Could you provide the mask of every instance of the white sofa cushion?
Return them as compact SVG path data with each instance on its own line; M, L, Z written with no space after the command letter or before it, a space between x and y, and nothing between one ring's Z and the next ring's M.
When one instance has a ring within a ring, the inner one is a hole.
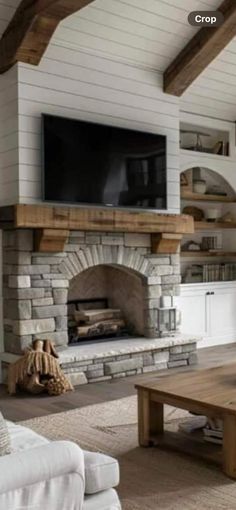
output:
M8 430L7 423L4 418L1 412L0 413L0 456L3 456L11 453L11 444L10 435Z
M114 489L110 489L110 490L105 491L95 495L86 496L84 501L83 510L121 510L121 504L119 500L118 496L115 490Z
M10 435L12 450L12 452L18 452L26 450L49 443L49 441L44 437L38 434L32 430L23 426L18 425L13 423L14 422L7 421L7 427Z
M84 451L85 469L85 494L94 494L115 487L119 484L119 465L117 461L113 458L109 456L103 454Z

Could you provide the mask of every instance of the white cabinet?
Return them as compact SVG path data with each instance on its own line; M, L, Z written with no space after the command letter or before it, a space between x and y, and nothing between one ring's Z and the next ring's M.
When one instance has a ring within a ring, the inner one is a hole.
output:
M223 344L232 342L236 342L236 282L213 282L215 283L185 284L181 284L181 295L174 300L181 313L181 332L188 334L196 334L202 337L203 341L199 343L199 348L203 347Z

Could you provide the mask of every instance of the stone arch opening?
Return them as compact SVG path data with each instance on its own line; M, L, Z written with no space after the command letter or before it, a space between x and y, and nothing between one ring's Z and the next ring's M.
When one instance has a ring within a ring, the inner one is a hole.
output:
M69 340L72 344L77 341L93 338L116 336L144 336L145 332L145 296L146 278L135 270L116 264L99 264L95 266L90 267L79 273L70 280L68 292L68 312ZM96 320L96 314L95 309L97 313L98 320Z

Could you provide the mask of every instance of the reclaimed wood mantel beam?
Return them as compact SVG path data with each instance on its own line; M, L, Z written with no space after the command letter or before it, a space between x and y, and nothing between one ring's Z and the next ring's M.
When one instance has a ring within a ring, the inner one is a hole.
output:
M218 27L202 27L168 67L164 73L164 92L177 96L181 96L184 92L229 43L236 35L236 0L224 0L218 9L224 16L224 22Z
M184 214L160 214L153 212L121 210L121 209L77 207L39 205L35 204L31 205L26 205L21 204L13 206L0 207L0 227L44 229L79 230L90 231L148 233L160 233L185 234L194 232L194 225L192 217Z
M47 48L52 36L61 20L74 13L93 2L95 0L22 0L19 5L13 17L3 35L0 41L0 75L11 67L17 62L21 62L38 65L43 55Z

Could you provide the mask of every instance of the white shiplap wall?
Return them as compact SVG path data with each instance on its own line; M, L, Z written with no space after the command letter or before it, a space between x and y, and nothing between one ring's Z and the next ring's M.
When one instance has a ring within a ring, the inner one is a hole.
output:
M40 117L43 112L131 128L167 135L168 151L167 163L168 169L168 207L170 212L179 212L179 188L178 184L179 174L179 100L163 94L162 89L162 76L155 71L139 69L120 62L114 62L104 57L92 55L83 51L60 47L52 43L38 68L34 70L31 66L19 64L19 83L19 199L23 204L41 200L41 126Z
M19 194L18 145L18 95L17 72L17 68L16 66L0 77L0 205L6 205L10 203L14 203L18 200Z
M15 144L18 161L11 160L11 171L1 172L0 180L6 185L10 181L11 185L4 197L0 194L1 203L12 203L17 201L29 203L41 200L41 130L40 117L42 112L50 113L164 134L168 136L168 210L176 213L179 209L179 99L163 94L162 89L162 73L169 63L195 33L196 29L188 25L187 18L190 10L217 8L222 0L146 0L144 5L143 0L97 0L77 13L63 21L57 30L41 63L38 68L21 64L17 65L18 77L18 119L14 119L19 126L18 138L11 130L11 143ZM6 27L21 0L0 0L0 35ZM193 111L199 110L195 93L194 100L181 98L181 109L191 110L191 100L193 104ZM6 104L11 96L7 86L2 96L2 104ZM199 106L200 111L210 106L212 99Z

